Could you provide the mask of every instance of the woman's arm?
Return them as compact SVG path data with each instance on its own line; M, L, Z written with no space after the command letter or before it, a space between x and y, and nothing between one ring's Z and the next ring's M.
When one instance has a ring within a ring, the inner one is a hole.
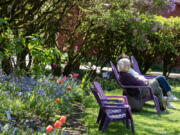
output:
M138 79L130 74L131 73L123 72L121 70L120 75L120 77L122 84L127 85L131 85L142 86L146 86L147 84L143 81Z

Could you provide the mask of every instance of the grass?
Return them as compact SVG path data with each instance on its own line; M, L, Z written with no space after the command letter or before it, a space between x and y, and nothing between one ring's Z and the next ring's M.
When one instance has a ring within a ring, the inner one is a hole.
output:
M168 109L171 113L169 114L162 114L159 116L156 112L156 110L152 101L150 101L144 105L143 110L140 112L133 112L133 116L135 129L135 135L179 135L180 133L180 102L173 102L172 104L177 108L176 110ZM95 99L92 94L90 96L85 99L84 100L84 104L86 108L86 111L83 118L87 127L87 131L83 134L86 135L102 135L102 131L98 131L98 125L96 121L98 115L99 107ZM111 122L106 131L103 135L132 135L131 129L127 130L125 125L123 125L122 121L119 121L115 122ZM173 88L172 93L180 99L180 84L179 86L175 85L173 85L172 90ZM120 89L115 89L117 90L109 91L103 91L108 95L122 95L122 90Z

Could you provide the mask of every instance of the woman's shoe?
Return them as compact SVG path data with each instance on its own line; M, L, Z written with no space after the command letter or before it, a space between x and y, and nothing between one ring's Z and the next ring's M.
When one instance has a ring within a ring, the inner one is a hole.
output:
M177 108L172 105L173 104L168 103L166 107L170 109L175 109Z
M179 99L173 95L167 97L167 101L172 102L180 101L179 100Z

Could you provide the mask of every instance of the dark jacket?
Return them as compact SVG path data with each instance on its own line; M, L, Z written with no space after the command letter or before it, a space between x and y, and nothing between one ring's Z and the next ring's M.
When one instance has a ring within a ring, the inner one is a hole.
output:
M120 71L119 73L120 77L121 78L119 78L121 83L124 85L129 85L142 86L146 86L146 83L145 85L144 81L138 79L133 76L129 73L128 72L124 72ZM133 89L127 89L127 94L128 94L133 97L138 98L139 98L140 94L139 92L141 92L137 89L135 88Z
M127 95L126 95L128 99L128 102L131 107L132 111L141 111L144 104L144 102L140 93L140 90L135 88L131 89L127 89ZM129 85L142 86L146 86L146 84L142 81L136 78L129 73L125 72L121 72L123 71L119 72L120 78L119 78L121 83L124 85L128 85L131 86Z

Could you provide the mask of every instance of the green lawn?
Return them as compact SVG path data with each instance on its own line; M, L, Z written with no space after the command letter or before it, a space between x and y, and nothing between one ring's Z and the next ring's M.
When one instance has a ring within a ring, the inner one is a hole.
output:
M180 102L172 102L173 105L177 108L176 110L168 109L171 113L169 114L162 114L159 116L156 112L153 101L149 101L151 102L146 103L141 112L133 112L133 116L135 129L135 135L180 135ZM100 131L98 131L98 125L96 122L97 117L99 109L98 105L95 99L92 94L90 96L85 99L84 100L84 104L86 108L86 111L83 118L84 118L85 124L87 127L87 131L83 134L88 135L100 135L103 133ZM116 122L112 122L108 127L108 128L104 134L105 135L132 135L132 134L131 130L126 129L126 128L125 124L124 126L121 120ZM109 92L110 91L105 91L105 94L110 95L122 95L122 91L121 89L117 89ZM173 90L173 94L179 98L180 100L180 86L175 86L174 84L172 88Z

